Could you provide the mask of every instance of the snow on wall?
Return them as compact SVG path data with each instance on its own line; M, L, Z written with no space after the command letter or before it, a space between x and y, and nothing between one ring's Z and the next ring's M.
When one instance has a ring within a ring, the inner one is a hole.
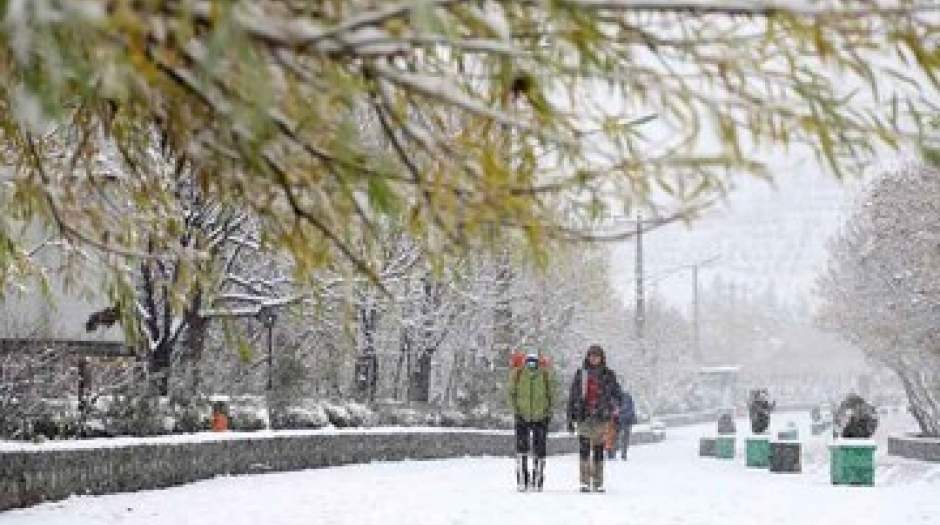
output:
M206 439L151 440L134 443L125 440L112 446L89 448L30 448L26 446L0 448L0 511L69 497L74 494L102 494L153 489L182 484L217 476L297 470L364 462L443 458L467 456L511 456L514 452L514 436L506 431L429 430L371 429L367 432L346 432L272 433L216 439L226 434L204 434ZM549 436L548 454L574 453L577 449L577 440L571 435L558 434ZM639 428L633 434L631 443L640 444L661 440L664 435Z

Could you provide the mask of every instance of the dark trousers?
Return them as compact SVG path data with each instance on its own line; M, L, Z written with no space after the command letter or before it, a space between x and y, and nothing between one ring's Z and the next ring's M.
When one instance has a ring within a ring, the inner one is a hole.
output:
M628 449L630 445L630 441L631 435L632 425L623 425L620 429L620 434L619 438L622 457L626 457Z
M579 454L581 460L589 460L593 454L594 463L602 463L604 459L604 445L603 441L595 441L593 444L588 437L583 437L579 436Z
M545 421L539 421L529 422L517 417L515 424L516 448L516 452L520 454L527 454L530 450L530 438L533 453L538 458L546 458L546 447L547 425Z

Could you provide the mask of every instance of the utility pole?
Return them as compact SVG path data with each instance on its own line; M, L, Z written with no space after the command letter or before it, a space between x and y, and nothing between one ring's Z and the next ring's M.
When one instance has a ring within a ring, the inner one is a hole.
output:
M635 220L635 289L636 299L634 324L635 322L635 336L642 348L642 340L645 334L645 287L643 243L644 223L642 215L638 213ZM629 219L625 217L614 217L613 220L620 224L628 223ZM649 220L645 222L653 228L663 223L661 221Z
M693 356L697 363L702 363L700 322L699 276L699 268L713 263L719 259L721 255L716 255L706 259L689 265L692 270L692 286L693 302L692 306L693 310Z
M636 229L636 301L635 330L638 341L643 339L645 326L645 284L652 285L680 270L691 269L692 285L692 341L693 357L697 362L701 362L701 325L699 283L699 271L701 267L707 266L720 259L720 254L689 264L684 264L673 268L658 277L646 282L643 266L642 229L642 222L638 217Z
M698 271L698 264L693 264L692 269L693 301L693 356L696 363L701 363L702 359L700 341L700 313Z

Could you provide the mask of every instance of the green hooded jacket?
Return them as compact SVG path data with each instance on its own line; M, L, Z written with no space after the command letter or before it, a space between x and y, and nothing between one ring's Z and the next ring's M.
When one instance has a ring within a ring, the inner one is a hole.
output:
M527 422L540 421L550 419L556 398L554 380L549 370L542 368L531 369L524 367L510 370L508 394L509 404L514 414Z

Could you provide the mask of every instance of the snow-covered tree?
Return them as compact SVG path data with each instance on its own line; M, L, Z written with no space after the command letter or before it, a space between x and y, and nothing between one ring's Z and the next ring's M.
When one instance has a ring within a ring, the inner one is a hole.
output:
M90 218L111 217L113 230L132 230L133 217L111 216L98 200L86 205L84 191L76 191L80 168L97 154L94 137L102 131L132 158L152 147L153 129L178 158L198 165L198 184L210 199L258 214L268 240L291 252L301 269L348 257L365 275L375 272L354 248L377 221L404 216L409 233L433 256L494 241L493 230L515 231L537 252L551 239L586 236L576 219L594 218L606 208L653 207L661 218L689 216L727 189L727 177L736 172L768 174L760 156L764 146L781 145L814 153L837 174L875 157L879 144L895 147L898 140L916 134L928 113L937 37L927 6L909 2L727 3L562 0L517 2L513 0L368 2L357 0L298 2L283 0L186 0L167 2L13 0L2 3L0 39L0 126L3 130L0 163L14 168L1 176L5 213L53 222L63 236L122 252L146 252L147 240L127 234L102 238ZM51 127L72 126L75 150L64 159L68 174L56 175L48 168L58 154L44 141ZM9 232L0 222L0 265L10 265ZM155 200L171 197L173 187L152 185L146 194Z
M930 165L911 165L884 174L872 183L841 232L831 243L829 268L818 280L819 293L824 302L819 315L822 324L838 333L897 374L907 393L911 411L926 435L940 436L940 329L935 321L940 310L940 223L940 171Z
M681 313L654 296L646 303L644 339L636 348L635 355L624 374L636 387L634 391L637 401L651 413L682 412L701 408L689 405L695 402L694 393L690 387L694 385L697 371L692 349L691 324Z
M87 143L74 142L75 128L62 128L45 138L50 151L55 151L57 162L50 163L45 176L76 179L69 191L82 194L86 205L100 207L101 214L57 218L61 227L96 231L93 237L80 244L85 262L112 269L105 292L112 305L91 315L86 327L89 332L120 322L129 342L138 346L153 393L168 395L172 365L181 360L195 371L204 349L207 325L215 318L251 316L298 302L312 292L310 286L301 294L284 256L264 247L259 220L247 210L239 209L209 197L199 182L200 166L174 154L151 129L147 150L124 151L103 132L87 138ZM92 163L79 170L69 162L82 147L97 151ZM107 248L114 237L132 249L116 251ZM195 374L185 392L198 389L199 377ZM59 230L67 245L74 246L66 232Z

